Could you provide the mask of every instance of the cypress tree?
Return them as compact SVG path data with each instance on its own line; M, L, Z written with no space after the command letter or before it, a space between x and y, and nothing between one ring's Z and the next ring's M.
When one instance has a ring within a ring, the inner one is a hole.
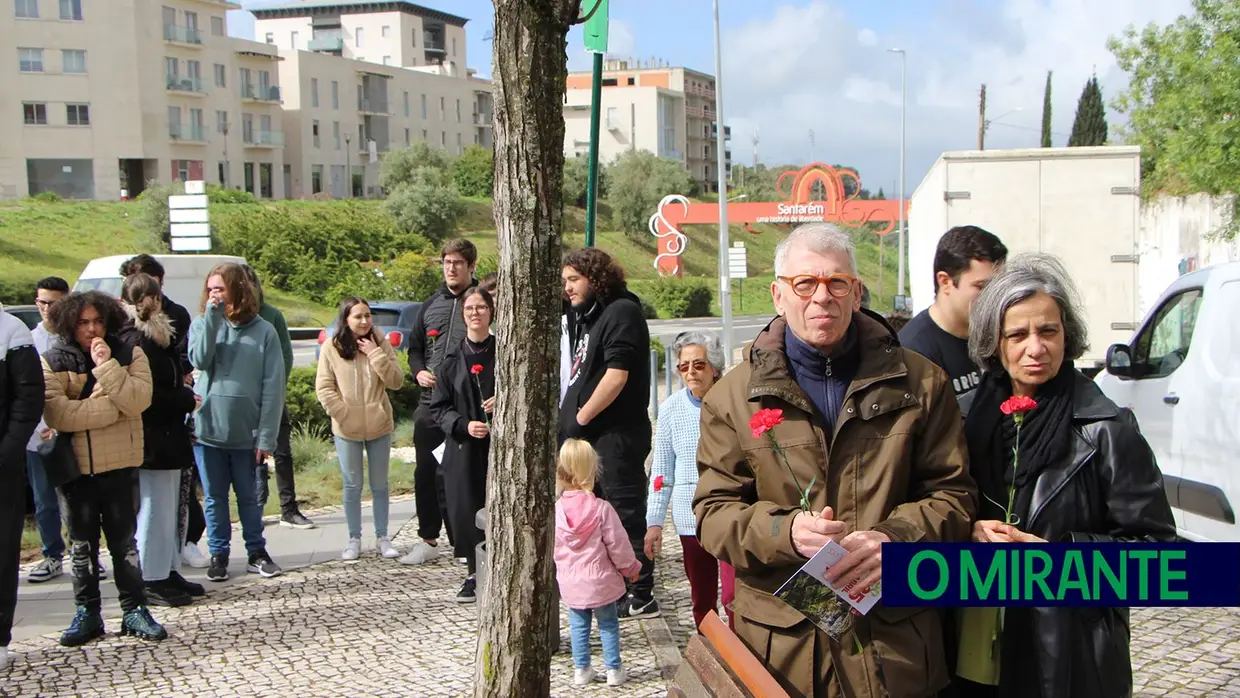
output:
M1102 94L1095 75L1089 79L1084 88L1080 98L1068 146L1088 146L1103 145L1107 142L1108 132Z
M1052 71L1048 71L1045 85L1041 137L1041 147L1047 148L1052 147L1052 135L1051 131L1052 115Z

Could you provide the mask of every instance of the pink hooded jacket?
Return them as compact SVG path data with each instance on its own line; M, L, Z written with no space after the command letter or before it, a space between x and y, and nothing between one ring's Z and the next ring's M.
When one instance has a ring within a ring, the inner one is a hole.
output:
M616 601L626 595L625 578L641 569L617 513L610 504L585 491L565 491L556 503L555 560L561 597L570 609L593 609Z

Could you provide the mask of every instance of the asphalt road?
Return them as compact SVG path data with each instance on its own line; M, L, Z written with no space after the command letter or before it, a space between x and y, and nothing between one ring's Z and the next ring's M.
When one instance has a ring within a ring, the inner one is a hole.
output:
M716 317L706 318L655 320L648 322L651 336L660 339L665 345L670 344L679 333L689 330L701 330L719 332L721 327L721 319ZM733 338L735 345L739 347L753 338L771 319L772 315L748 315L733 317ZM314 362L317 340L297 340L292 342L294 357L294 365L298 367L309 366Z

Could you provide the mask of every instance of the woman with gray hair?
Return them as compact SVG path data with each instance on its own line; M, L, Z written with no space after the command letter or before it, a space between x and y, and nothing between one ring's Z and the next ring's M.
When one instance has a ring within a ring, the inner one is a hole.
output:
M980 543L1099 542L1159 542L1176 540L1176 529L1155 458L1130 411L1118 407L1072 364L1088 347L1085 322L1072 283L1058 259L1047 255L1025 255L1010 259L977 298L971 313L969 347L971 356L985 371L978 389L961 400L972 473L982 494L971 540ZM1127 608L1011 607L1004 609L962 609L958 620L960 653L956 669L962 695L1105 698L1132 695Z
M644 543L646 556L653 560L662 547L662 526L666 519L669 502L672 506L672 519L682 545L684 567L691 586L692 608L696 627L717 606L720 563L700 546L696 536L697 522L691 507L698 479L697 457L701 401L722 374L726 364L724 351L719 340L713 334L689 330L676 338L671 351L685 388L669 396L660 406L655 435L647 507L647 532ZM724 607L730 604L730 581L725 571Z

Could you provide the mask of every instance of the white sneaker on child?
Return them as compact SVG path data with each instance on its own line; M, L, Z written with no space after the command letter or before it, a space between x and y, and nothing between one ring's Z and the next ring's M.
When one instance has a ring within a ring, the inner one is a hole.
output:
M627 682L628 676L625 667L621 667L619 668L606 670L607 680L607 685L610 687L614 687L619 686Z
M350 538L346 547L341 554L341 559L345 561L355 561L360 557L361 547L361 540L358 538Z
M379 537L376 541L376 549L379 555L386 559L394 559L400 557L400 553L392 545L388 537Z
M590 667L583 668L575 668L574 673L574 685L579 686L586 686L592 683L596 677L596 671Z

